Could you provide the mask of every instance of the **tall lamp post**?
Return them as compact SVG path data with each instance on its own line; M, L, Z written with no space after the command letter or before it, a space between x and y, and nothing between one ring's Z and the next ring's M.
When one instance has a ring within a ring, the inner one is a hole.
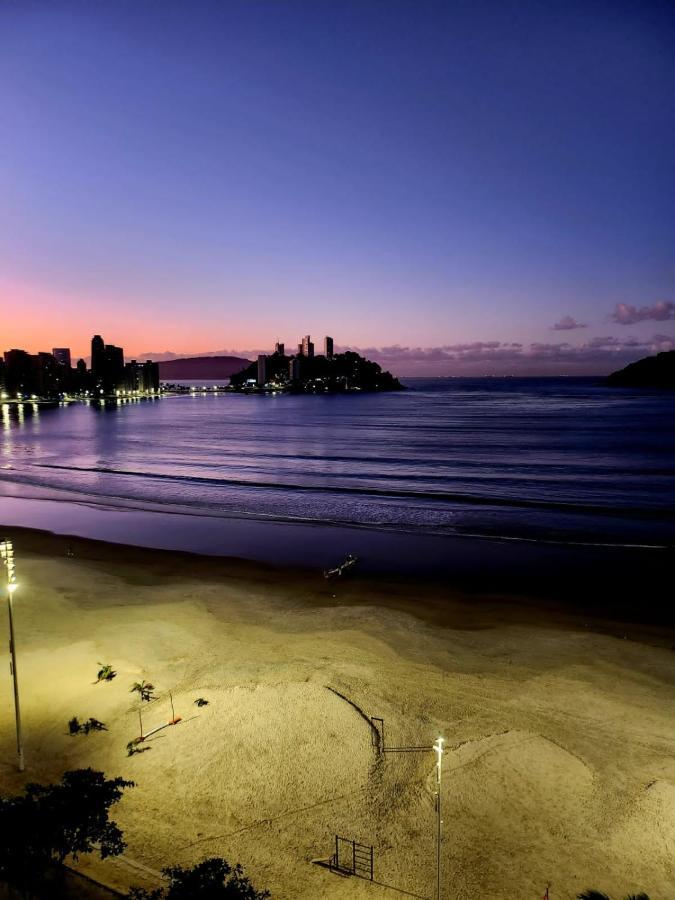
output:
M16 580L13 545L11 541L5 540L0 543L0 558L6 567L7 579L7 593L9 624L10 670L13 678L18 762L19 772L25 769L24 760L21 720L15 642L13 616L13 594L18 586Z
M436 848L437 866L437 900L441 900L441 856L442 834L441 799L441 787L442 761L444 738L438 737L432 748L437 755L436 769L437 781L436 803L437 823L437 844Z

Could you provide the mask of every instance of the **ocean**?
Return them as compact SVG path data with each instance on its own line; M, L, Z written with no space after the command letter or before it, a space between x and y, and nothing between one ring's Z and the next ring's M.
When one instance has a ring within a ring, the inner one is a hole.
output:
M348 549L379 570L461 569L482 558L534 559L531 548L548 548L554 559L565 548L595 549L594 560L639 551L660 559L675 546L675 393L611 389L592 378L422 378L404 380L408 390L400 393L326 396L201 394L98 405L3 405L0 469L0 522L125 542L299 564L328 564Z

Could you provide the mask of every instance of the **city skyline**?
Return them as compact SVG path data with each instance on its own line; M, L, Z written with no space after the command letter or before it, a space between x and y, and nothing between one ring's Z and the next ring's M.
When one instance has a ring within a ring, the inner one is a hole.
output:
M153 4L37 4L5 4L0 14L0 92L5 128L0 188L6 200L0 213L0 300L16 313L2 328L3 343L36 351L67 343L81 355L93 330L112 332L135 355L265 349L268 335L339 330L343 347L395 349L378 357L397 360L399 373L439 374L600 373L663 346L675 336L672 251L675 126L667 113L675 84L673 9L617 3L608 11L572 3L552 16L534 4L435 5L341 3L320 11L303 4L163 4L160 18Z
M376 362L397 376L407 377L518 377L569 375L574 376L603 376L643 357L675 349L675 335L656 332L659 322L655 320L652 334L642 337L633 332L624 338L606 334L592 338L581 344L553 340L526 344L502 341L481 341L425 347L412 347L399 344L382 347L364 347L352 344L335 344L335 352L354 351ZM260 355L271 353L276 345L284 346L284 342L275 341L253 349L223 348L214 350L126 352L129 357L158 362L197 357L230 356L254 360ZM9 344L6 349L21 349L33 353L53 352ZM91 353L71 351L74 359L81 358L90 363Z

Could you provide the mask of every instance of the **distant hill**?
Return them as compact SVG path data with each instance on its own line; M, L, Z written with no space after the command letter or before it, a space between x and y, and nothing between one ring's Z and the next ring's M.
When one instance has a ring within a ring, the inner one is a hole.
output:
M610 375L607 380L608 385L616 386L658 388L675 388L675 350L659 353L655 356L646 357Z
M250 360L233 356L204 356L202 357L192 357L159 362L160 379L164 381L173 382L183 379L189 380L212 379L226 379L250 365Z

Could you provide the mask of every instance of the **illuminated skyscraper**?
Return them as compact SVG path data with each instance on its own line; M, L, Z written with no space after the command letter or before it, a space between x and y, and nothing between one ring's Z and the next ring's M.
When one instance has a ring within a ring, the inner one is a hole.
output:
M311 340L310 335L306 335L303 339L302 344L302 355L306 357L310 358L314 356L314 345Z
M258 370L257 379L258 386L264 386L268 380L268 359L267 355L259 355L257 363Z
M159 364L149 360L145 362L139 362L132 360L124 366L124 389L142 393L158 393L160 383L159 376Z
M69 369L71 368L71 354L69 348L53 348L52 353L57 362L63 366Z

